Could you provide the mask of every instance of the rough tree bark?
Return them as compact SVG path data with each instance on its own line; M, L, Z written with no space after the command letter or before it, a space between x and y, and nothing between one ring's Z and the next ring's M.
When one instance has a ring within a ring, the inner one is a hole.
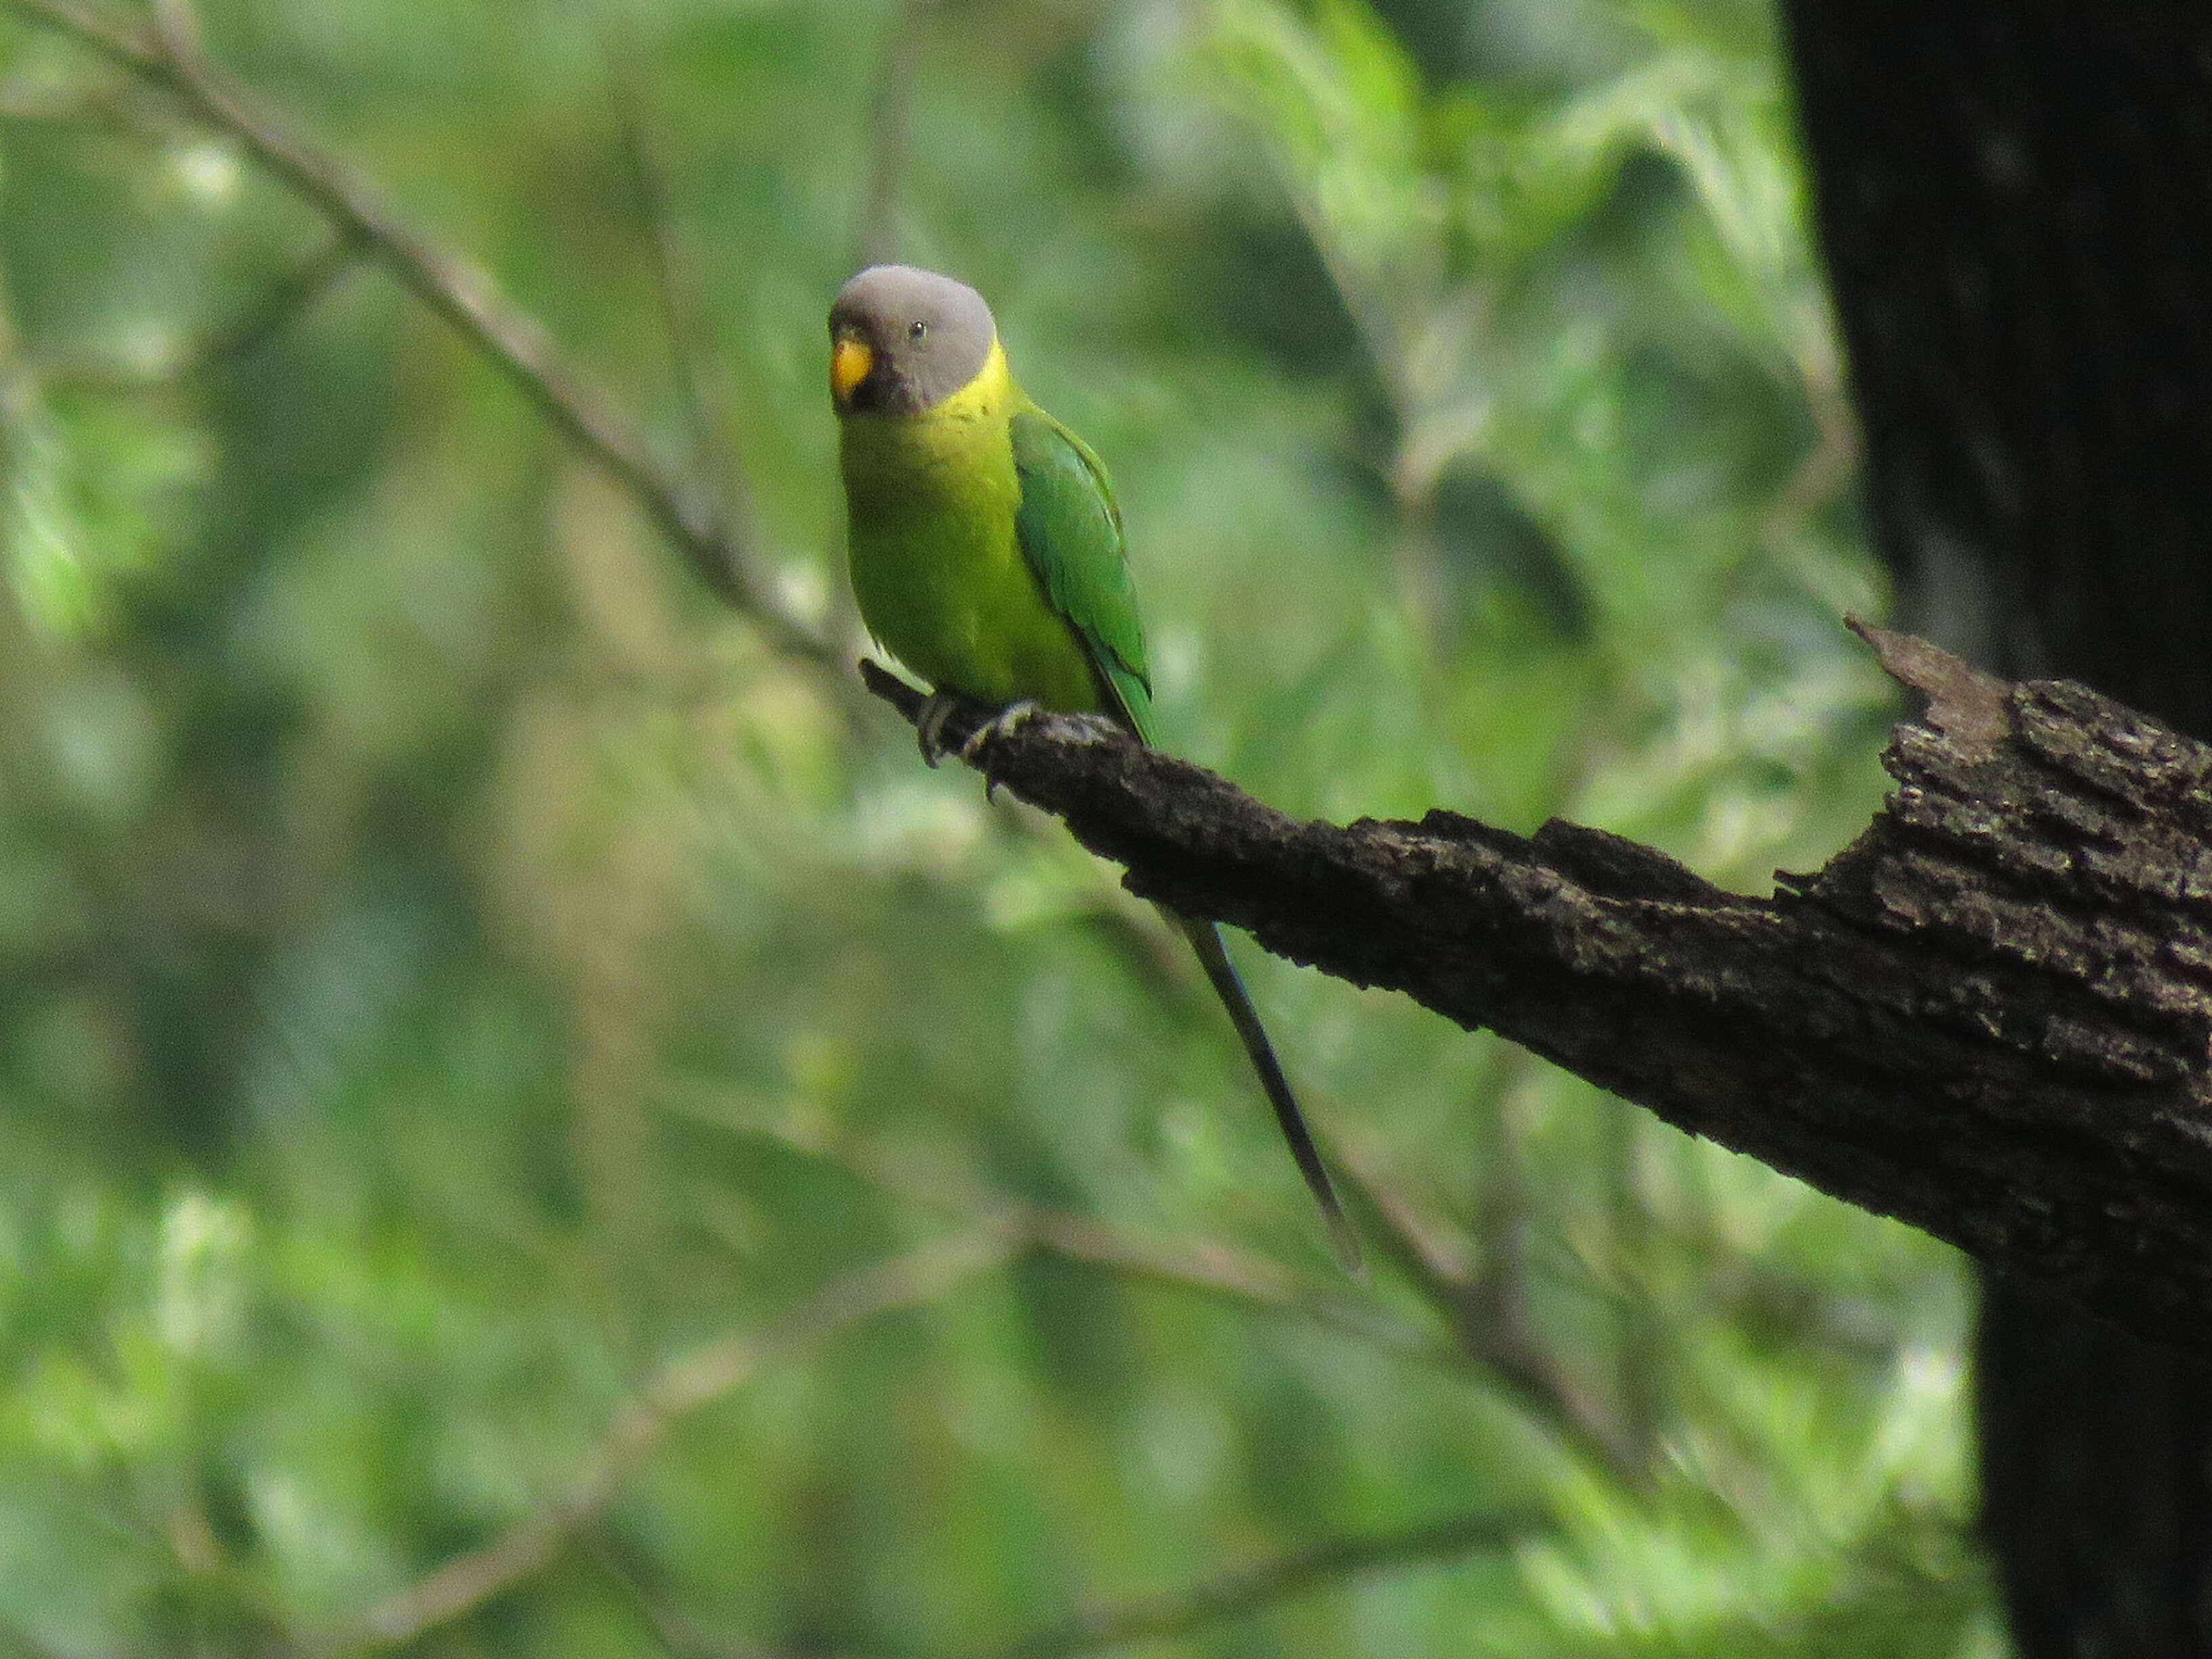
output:
M1998 672L2080 678L2195 736L2212 738L2212 8L2162 1L1788 0L1792 49L1825 244L1863 428L1876 537L1917 626ZM1978 1385L1985 1513L2025 1659L2176 1659L2212 1653L2212 1372L2202 1358L2128 1338L2044 1287L1996 1275L1984 1294Z
M990 779L1064 819L1085 846L1127 866L1127 885L1143 896L1250 930L1268 950L1358 983L1401 991L1466 1026L1487 1026L1686 1128L1747 1152L1861 1206L1899 1217L1994 1261L2063 1282L2140 1328L2212 1347L2212 751L2069 682L2007 685L1920 641L1862 626L1890 672L1923 702L1884 756L1899 787L1870 828L1817 875L1785 878L1767 898L1725 893L1656 850L1556 821L1527 839L1443 811L1408 822L1299 823L1095 720L1042 715L979 738L974 758ZM919 695L869 664L870 684L913 718ZM945 729L957 744L985 717L974 709Z

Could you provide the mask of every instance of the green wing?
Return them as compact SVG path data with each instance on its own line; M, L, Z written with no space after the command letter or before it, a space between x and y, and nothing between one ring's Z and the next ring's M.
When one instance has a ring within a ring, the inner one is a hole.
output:
M1150 684L1139 615L1125 555L1121 522L1103 467L1085 443L1049 416L1032 408L1015 413L1011 420L1014 455L1021 490L1015 526L1023 553L1054 610L1067 620L1080 639L1115 713L1148 744L1153 741Z

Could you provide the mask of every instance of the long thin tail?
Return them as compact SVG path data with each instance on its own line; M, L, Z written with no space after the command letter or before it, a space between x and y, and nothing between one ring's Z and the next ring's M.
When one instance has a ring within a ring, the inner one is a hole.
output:
M1231 1018L1263 1087L1298 1169L1321 1210L1336 1255L1346 1272L1356 1277L1364 1276L1360 1249L1297 1103L1248 993L1229 957L1218 929L1211 922L1190 919L1164 909L1163 913L1185 934Z

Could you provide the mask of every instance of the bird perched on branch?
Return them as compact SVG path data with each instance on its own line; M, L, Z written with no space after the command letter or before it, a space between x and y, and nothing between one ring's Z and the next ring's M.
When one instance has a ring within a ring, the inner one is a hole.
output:
M957 696L1002 710L995 726L1036 709L1105 714L1150 745L1154 739L1151 691L1139 614L1126 559L1121 521L1103 465L1085 443L1024 396L1012 377L988 306L975 290L940 274L886 264L861 271L845 284L830 311L832 395L840 422L853 587L872 635L933 688L918 728L926 758L937 763L945 719ZM1163 911L1188 940L1235 1025L1342 1261L1356 1271L1359 1253L1321 1157L1256 1012L1213 924Z

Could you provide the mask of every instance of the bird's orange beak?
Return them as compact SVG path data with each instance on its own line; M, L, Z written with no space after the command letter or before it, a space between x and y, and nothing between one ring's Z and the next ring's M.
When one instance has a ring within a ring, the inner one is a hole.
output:
M868 376L873 368L874 356L871 348L860 338L847 336L836 339L833 350L830 378L835 401L841 406L848 402L854 392Z

